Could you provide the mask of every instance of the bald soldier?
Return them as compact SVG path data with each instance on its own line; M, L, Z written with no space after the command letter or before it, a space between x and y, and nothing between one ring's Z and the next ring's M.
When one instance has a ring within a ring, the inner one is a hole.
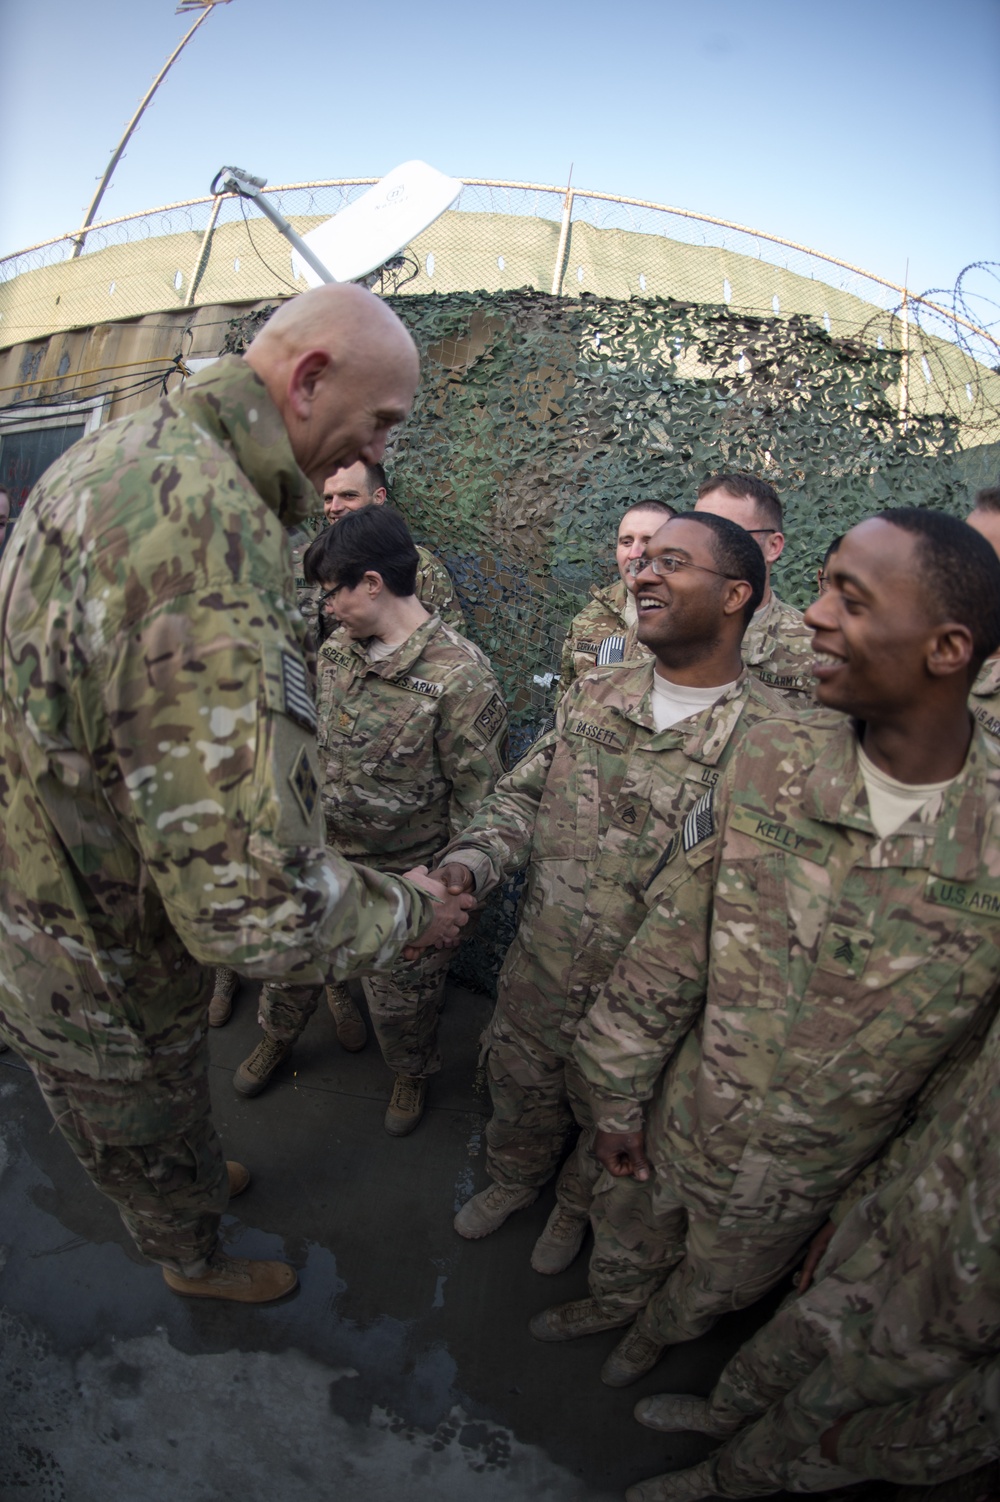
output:
M751 729L719 787L708 795L650 900L652 910L579 1030L575 1054L599 1127L595 1151L611 1174L595 1198L591 1288L610 1325L638 1308L638 1320L603 1366L603 1381L622 1387L652 1369L665 1347L703 1335L723 1312L750 1304L781 1280L845 1189L897 1131L918 1091L992 1008L1000 974L1000 760L967 710L968 688L979 666L1000 640L1000 561L980 537L954 517L902 507L862 523L844 536L828 567L828 588L805 614L813 631L818 700L837 715ZM556 1338L565 1318L539 1317L541 1338Z
M1000 743L1000 648L984 663L972 687L969 704L973 714L989 736ZM1000 557L1000 486L981 490L976 495L972 512L966 519L968 524L982 535Z
M748 668L759 680L786 696L798 712L812 701L812 634L804 624L801 612L779 599L771 587L771 570L784 551L783 512L778 494L768 482L747 473L716 473L707 477L699 486L694 510L722 515L750 532L760 547L765 561L767 579L764 597L744 637L743 656Z
M405 945L428 945L454 936L465 915L436 881L391 877L349 864L324 846L313 704L284 528L319 505L317 489L332 469L360 458L379 460L389 431L410 409L419 374L416 348L390 309L358 286L334 286L301 295L278 310L243 356L223 359L171 396L81 440L36 485L0 573L0 1033L27 1061L64 1136L97 1186L115 1201L138 1248L158 1264L170 1289L192 1296L263 1302L288 1292L297 1278L285 1263L227 1258L216 1243L229 1183L208 1108L205 966L227 961L248 977L318 983L389 965Z

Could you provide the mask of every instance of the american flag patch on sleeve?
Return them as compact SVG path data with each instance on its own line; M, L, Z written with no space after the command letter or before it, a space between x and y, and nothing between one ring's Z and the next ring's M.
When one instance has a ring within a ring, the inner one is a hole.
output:
M700 799L685 820L683 827L683 847L686 853L714 833L713 798L714 790L709 790Z
M281 657L283 697L285 714L314 732L317 727L317 711L309 689L304 663L300 659L288 652L282 652Z
M627 638L623 635L613 635L608 637L600 644L597 654L597 665L616 665L624 662L624 651Z

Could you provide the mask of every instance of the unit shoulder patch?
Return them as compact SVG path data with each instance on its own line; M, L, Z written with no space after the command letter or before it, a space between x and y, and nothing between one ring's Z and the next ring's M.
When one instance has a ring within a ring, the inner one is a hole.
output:
M307 748L303 745L299 749L294 761L288 780L293 793L307 823L311 821L319 793L319 787Z
M505 706L499 694L494 694L484 708L474 720L474 725L485 743L492 741L505 723L506 715Z

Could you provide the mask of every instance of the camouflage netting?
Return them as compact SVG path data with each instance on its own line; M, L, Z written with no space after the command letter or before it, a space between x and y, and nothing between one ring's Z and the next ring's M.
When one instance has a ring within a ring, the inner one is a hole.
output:
M565 298L518 290L493 294L455 293L389 299L420 347L424 374L412 417L394 439L387 461L395 499L417 537L448 563L468 622L469 635L489 653L512 710L515 750L523 750L551 711L560 647L568 622L585 601L589 583L614 578L613 543L620 511L650 495L686 508L700 480L715 469L748 469L770 480L784 500L788 543L773 577L778 594L801 607L811 598L815 571L829 540L872 511L899 504L934 506L962 514L969 501L955 417L945 413L896 416L901 352L831 335L821 323L800 316L760 318L717 306L658 299ZM506 891L454 968L458 979L490 992L515 919L516 893ZM226 349L242 350L260 314L233 322Z

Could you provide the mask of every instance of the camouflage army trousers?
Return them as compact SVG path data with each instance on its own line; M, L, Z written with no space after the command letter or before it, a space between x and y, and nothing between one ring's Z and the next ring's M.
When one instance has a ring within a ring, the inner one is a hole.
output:
M103 1081L33 1065L41 1092L60 1130L96 1187L114 1201L135 1244L150 1260L186 1274L198 1273L215 1247L219 1222L228 1200L228 1182L221 1144L212 1122L207 1078L208 1050L203 1043L186 1065L167 1075L132 1081Z
M439 1071L442 1062L437 1047L438 1022L443 1005L449 955L446 951L429 950L412 962L400 961L387 972L370 975L362 981L373 1027L386 1063L394 1072L417 1078ZM268 1035L285 1042L295 1042L324 995L324 988L269 983L262 987L258 1013L259 1024Z
M486 1128L488 1173L494 1181L510 1186L540 1187L553 1176L568 1142L578 1127L592 1128L592 1118L583 1083L571 1058L571 1041L535 1038L499 1005L483 1039L493 1114ZM585 1174L575 1172L570 1158L564 1183L560 1183L560 1201L569 1209L587 1213L591 1190Z
M603 1174L590 1205L594 1242L589 1272L590 1290L606 1312L642 1311L636 1323L655 1342L666 1345L693 1339L708 1331L722 1314L748 1306L769 1291L796 1265L810 1236L825 1217L825 1208L817 1213L816 1222L789 1227L744 1221L724 1226L708 1210L688 1209L668 1183L657 1174L644 1184Z

